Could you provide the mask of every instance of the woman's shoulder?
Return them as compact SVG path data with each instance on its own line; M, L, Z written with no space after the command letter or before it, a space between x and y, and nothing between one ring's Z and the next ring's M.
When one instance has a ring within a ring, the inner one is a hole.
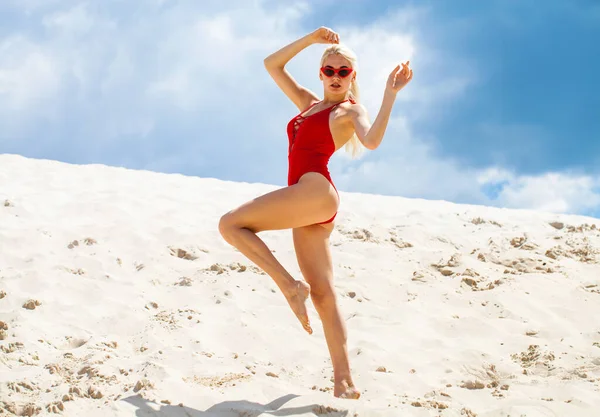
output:
M366 109L364 105L362 103L353 101L349 101L344 103L344 108L349 116L355 117L358 116L365 115L366 113Z

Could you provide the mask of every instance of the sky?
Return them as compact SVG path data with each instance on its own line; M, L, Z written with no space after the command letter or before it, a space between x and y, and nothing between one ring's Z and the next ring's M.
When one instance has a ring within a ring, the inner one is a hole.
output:
M330 159L330 170L338 190L585 215L600 217L600 51L600 2L593 0L390 1L334 0L288 2L271 0L148 0L136 2L60 0L5 0L0 3L0 152L80 164L101 164L241 182L287 185L287 141L285 125L299 111L271 80L262 63L267 55L321 26L331 27L358 56L358 79L362 101L373 121L379 110L387 76L397 63L410 60L415 76L409 85L398 94L382 145L354 160L341 150ZM288 63L288 69L299 82L322 97L317 65L325 45L311 45Z

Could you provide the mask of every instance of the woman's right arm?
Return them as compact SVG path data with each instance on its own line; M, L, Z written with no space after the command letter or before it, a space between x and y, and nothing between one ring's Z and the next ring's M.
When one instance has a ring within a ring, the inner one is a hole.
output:
M265 58L264 63L266 69L275 82L291 101L302 111L319 98L315 93L297 83L297 82L286 69L285 66L293 57L307 47L315 43L338 43L339 39L338 35L329 29L322 27L306 35L289 44Z

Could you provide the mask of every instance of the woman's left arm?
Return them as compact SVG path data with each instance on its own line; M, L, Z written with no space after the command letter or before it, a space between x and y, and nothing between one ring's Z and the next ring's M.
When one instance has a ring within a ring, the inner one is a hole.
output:
M400 65L396 66L389 75L380 109L372 125L369 120L365 109L362 105L356 106L352 116L352 120L357 137L366 148L370 150L374 150L381 144L397 94L412 79L413 71L409 67L409 60L400 69Z

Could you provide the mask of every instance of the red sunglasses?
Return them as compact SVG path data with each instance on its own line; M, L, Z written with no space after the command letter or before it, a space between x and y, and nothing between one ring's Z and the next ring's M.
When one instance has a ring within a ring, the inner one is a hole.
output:
M323 74L328 77L332 77L334 74L338 74L341 78L344 78L348 76L352 73L353 69L351 68L343 68L335 69L331 67L323 67L320 69Z

